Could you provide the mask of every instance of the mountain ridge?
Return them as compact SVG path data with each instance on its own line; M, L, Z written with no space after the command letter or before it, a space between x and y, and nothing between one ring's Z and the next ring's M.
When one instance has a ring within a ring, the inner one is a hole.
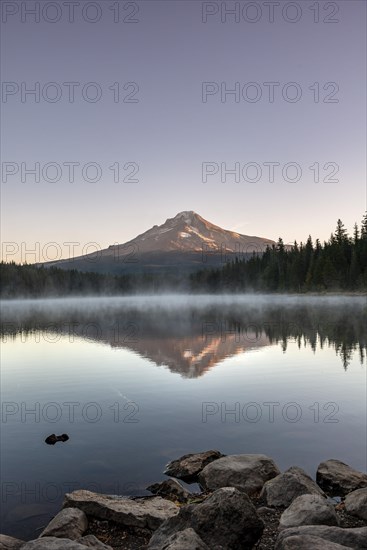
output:
M244 235L239 233L224 229L203 218L194 211L182 211L172 218L167 218L165 222L159 226L155 225L151 228L134 238L124 244L112 245L108 248L115 246L122 247L129 245L138 244L141 252L150 252L157 250L168 252L168 251L187 250L201 252L203 243L215 250L219 250L221 245L226 241L228 251L234 252L236 248L235 244L246 239L246 244L264 243L275 244L274 241L261 237ZM174 239L165 237L171 237L165 233L173 231ZM145 246L147 238L150 246ZM233 240L231 244L228 238Z
M171 271L176 269L192 271L205 267L209 262L211 267L225 263L229 256L246 257L254 252L261 253L265 250L266 246L276 244L272 240L261 237L245 235L232 231L223 229L205 219L193 210L179 212L172 218L167 218L163 224L154 226L130 240L122 244L112 244L107 248L93 253L62 260L58 260L41 264L47 267L57 266L64 269L78 269L82 271L91 271L115 273L124 273L136 271L143 272Z

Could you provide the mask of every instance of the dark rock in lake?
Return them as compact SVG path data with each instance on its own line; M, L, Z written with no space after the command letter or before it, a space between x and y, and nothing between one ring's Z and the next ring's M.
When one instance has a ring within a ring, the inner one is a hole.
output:
M178 459L170 462L166 467L164 474L173 477L180 479L188 483L192 483L197 482L199 473L203 470L203 468L212 462L225 456L217 450L210 450L203 452L184 455Z
M53 445L58 442L64 442L68 440L69 440L69 436L67 434L63 434L59 436L54 435L56 434L52 434L45 439L45 443L49 445Z
M330 459L319 464L316 476L316 480L319 486L328 494L332 496L344 496L355 490L367 487L367 474L353 469L348 465L336 459Z
M162 482L153 484L147 487L146 489L154 494L173 501L175 502L186 503L191 493L184 488L178 481L171 479Z

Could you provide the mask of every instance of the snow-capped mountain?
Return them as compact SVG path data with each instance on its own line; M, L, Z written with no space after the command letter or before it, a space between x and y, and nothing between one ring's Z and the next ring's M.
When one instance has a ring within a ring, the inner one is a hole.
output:
M209 222L193 211L184 211L179 213L173 218L167 219L165 223L159 226L155 226L124 245L119 245L122 251L123 246L134 245L139 246L139 253L149 253L154 251L169 252L201 252L206 250L219 252L224 248L229 252L251 252L272 243L270 240L252 236L247 236L223 229Z
M255 252L262 253L267 245L271 245L275 242L265 238L244 235L221 228L206 220L193 211L184 211L169 219L159 226L155 226L131 240L123 244L114 244L99 252L77 257L67 260L61 260L45 264L48 268L52 265L67 269L73 268L85 271L91 271L121 273L135 271L169 271L178 266L182 269L191 271L205 267L211 267L222 264L232 257L244 257Z

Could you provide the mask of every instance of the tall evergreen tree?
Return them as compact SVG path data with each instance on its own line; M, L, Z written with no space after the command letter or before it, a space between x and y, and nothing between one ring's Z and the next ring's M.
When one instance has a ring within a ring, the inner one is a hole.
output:
M347 239L347 232L341 219L338 219L337 224L337 226L335 232L335 238L337 243L340 244L344 243Z
M367 239L367 210L362 220L361 229L361 238L363 239Z

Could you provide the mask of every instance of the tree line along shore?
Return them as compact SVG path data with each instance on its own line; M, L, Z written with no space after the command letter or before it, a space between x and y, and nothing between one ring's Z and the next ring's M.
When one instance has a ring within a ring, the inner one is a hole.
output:
M254 253L249 258L243 259L237 257L217 268L201 269L190 274L152 273L105 274L40 266L39 265L0 262L0 299L76 295L124 295L141 292L160 292L164 291L205 293L220 292L333 293L367 293L367 212L360 227L355 223L353 235L349 235L342 221L338 220L335 232L331 234L329 240L322 243L317 239L314 243L310 235L305 243L295 243L291 246L286 246L280 237L276 245L268 246L263 253Z

